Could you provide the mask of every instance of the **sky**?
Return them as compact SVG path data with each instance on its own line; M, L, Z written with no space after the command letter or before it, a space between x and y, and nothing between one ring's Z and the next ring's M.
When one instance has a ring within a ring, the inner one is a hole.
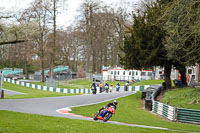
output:
M69 26L74 23L75 18L78 14L77 10L80 9L80 6L83 1L84 0L64 0L62 1L66 1L67 4L65 9L67 9L67 10L60 12L57 18L58 25L61 26ZM30 4L33 0L0 0L0 12L14 12L28 8ZM123 6L123 4L125 4L129 2L133 2L136 3L140 0L101 0L106 4L113 6L111 7L116 7L118 5ZM132 6L131 4L130 6Z

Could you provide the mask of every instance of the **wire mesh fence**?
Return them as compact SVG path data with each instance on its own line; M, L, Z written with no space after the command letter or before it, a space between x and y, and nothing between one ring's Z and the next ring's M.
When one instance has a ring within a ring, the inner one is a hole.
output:
M48 78L47 80L46 78L46 82L45 82L47 87L52 87L57 88L58 86L58 81L57 80Z

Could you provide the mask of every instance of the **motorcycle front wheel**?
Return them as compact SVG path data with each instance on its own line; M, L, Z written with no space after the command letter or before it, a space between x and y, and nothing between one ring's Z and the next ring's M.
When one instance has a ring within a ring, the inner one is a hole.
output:
M106 113L103 119L103 122L105 122L109 120L112 116L112 113L108 112L109 113Z
M93 120L98 120L97 117L99 113L98 112L94 115Z

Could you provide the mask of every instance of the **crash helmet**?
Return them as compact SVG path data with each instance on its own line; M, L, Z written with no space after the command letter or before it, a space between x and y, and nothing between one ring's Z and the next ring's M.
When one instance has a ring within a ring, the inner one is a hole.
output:
M118 104L117 100L114 100L113 103L115 106Z

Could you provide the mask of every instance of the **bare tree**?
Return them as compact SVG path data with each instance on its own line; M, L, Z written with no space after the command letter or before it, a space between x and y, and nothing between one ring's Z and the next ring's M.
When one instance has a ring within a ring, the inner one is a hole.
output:
M48 24L51 17L49 12L51 5L48 0L35 0L31 5L31 7L25 10L22 16L24 16L20 19L27 19L30 21L34 21L38 27L37 30L37 34L34 34L33 38L35 43L36 53L40 59L42 74L41 72L42 77L42 81L43 83L45 79L44 75L45 65L45 58L47 50L47 38L49 31Z

